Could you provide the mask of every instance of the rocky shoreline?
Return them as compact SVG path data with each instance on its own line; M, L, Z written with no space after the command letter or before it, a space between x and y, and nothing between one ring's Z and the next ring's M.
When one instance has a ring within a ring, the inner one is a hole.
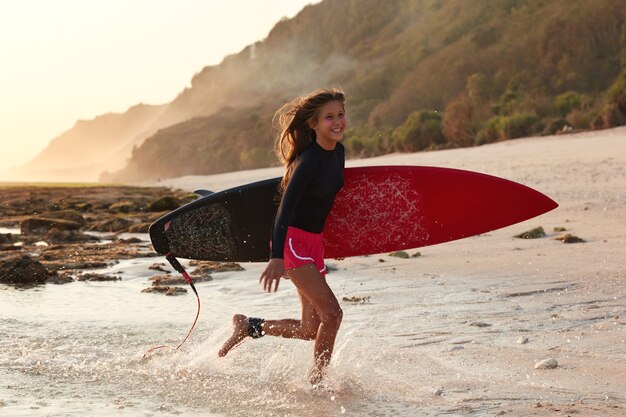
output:
M170 211L196 198L195 194L163 187L104 186L16 186L0 186L0 228L19 229L21 233L0 233L0 283L27 288L49 283L62 284L78 281L112 281L121 280L119 276L93 273L89 271L105 268L125 259L155 257L159 256L147 241L134 237L124 238L123 233L147 233L149 225L155 220ZM219 265L195 262L194 276L199 280L210 280L210 272L220 268L241 269L239 265ZM182 282L157 276L153 281L153 287L169 287L172 291L151 290L171 295L184 293L184 289L171 286ZM155 264L150 269L165 272L164 264Z

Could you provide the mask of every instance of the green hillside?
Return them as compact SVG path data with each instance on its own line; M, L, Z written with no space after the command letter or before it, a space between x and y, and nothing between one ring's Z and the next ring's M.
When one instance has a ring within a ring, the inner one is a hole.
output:
M571 129L596 129L626 124L626 2L620 0L327 0L306 8L294 18L278 22L267 38L224 60L219 66L207 67L194 77L191 88L184 91L168 107L159 125L166 126L165 120L176 123L159 131L134 150L128 166L119 172L102 174L102 181L128 181L222 172L277 164L272 154L271 116L283 102L317 87L341 86L347 94L347 109L350 126L345 142L350 157L377 155L392 152L479 145L490 142Z

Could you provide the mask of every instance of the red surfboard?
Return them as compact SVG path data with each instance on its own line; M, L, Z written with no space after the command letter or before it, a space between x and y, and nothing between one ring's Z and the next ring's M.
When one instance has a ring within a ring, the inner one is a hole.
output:
M462 170L432 167L404 166L370 166L344 169L345 186L338 194L327 220L324 233L326 258L338 258L388 252L437 244L488 232L532 218L558 207L557 203L541 193L521 184L493 176ZM269 256L269 243L278 200L277 191L280 177L246 185L208 195L186 205L158 219L150 228L151 241L157 252L183 258L220 261L266 261Z
M556 208L558 204L543 194L523 185L497 177L468 171L431 167L397 166L346 169L345 174L345 186L338 196L326 224L325 243L326 256L332 258L384 252L427 246L472 236L508 226L534 217Z

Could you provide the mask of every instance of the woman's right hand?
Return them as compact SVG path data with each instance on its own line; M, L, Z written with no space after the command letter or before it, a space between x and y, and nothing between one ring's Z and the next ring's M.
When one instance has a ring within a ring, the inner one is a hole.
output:
M283 259L277 258L273 258L269 261L267 266L261 275L259 281L263 285L264 291L269 292L276 292L278 288L279 282L284 273L284 264ZM274 285L273 291L272 289L272 285Z

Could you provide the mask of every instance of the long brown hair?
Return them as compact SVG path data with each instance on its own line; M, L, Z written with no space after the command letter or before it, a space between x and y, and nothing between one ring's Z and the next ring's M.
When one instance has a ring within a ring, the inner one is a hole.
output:
M317 121L321 107L329 102L338 101L344 105L345 101L344 93L337 89L320 89L287 103L278 110L274 116L273 122L279 132L275 142L275 152L286 168L281 184L281 189L284 190L289 182L296 159L306 148L316 141L316 132L311 128L311 124Z

